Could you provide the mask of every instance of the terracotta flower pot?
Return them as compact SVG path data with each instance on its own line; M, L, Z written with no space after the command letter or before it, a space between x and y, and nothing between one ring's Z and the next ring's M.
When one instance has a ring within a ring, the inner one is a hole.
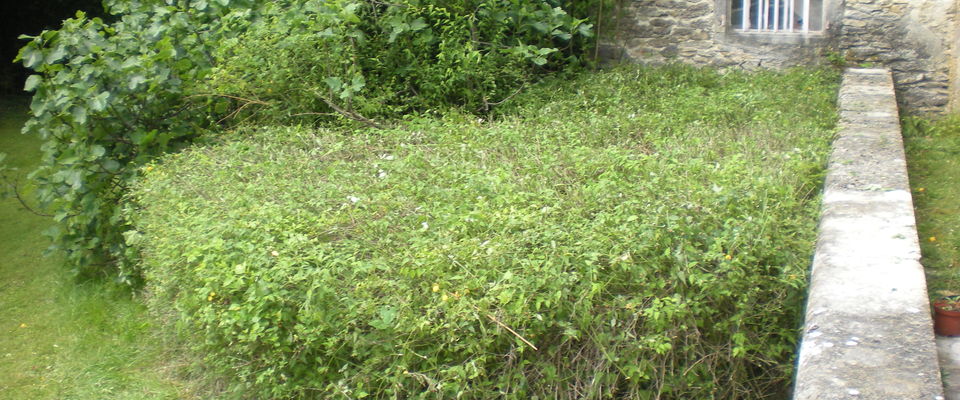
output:
M959 300L956 295L951 297L938 300L933 303L934 311L934 330L937 335L946 336L960 336L960 311L948 310L943 308L949 306L956 309Z

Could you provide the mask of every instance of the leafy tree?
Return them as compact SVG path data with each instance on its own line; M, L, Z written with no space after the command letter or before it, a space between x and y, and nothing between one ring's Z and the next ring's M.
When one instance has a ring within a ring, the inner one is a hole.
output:
M35 92L31 106L32 119L23 127L25 132L39 135L45 141L41 166L31 175L38 183L37 195L43 207L52 211L58 224L49 230L57 249L64 251L70 264L80 273L117 273L116 265L124 266L125 246L121 237L127 225L117 212L117 205L128 181L137 175L139 166L158 155L184 146L212 125L204 104L191 101L185 95L191 85L204 77L212 66L211 54L216 43L233 29L246 23L252 1L241 0L195 1L133 1L111 0L105 4L118 21L108 24L99 18L89 18L82 12L64 22L60 30L49 30L33 37L23 36L31 41L20 51L17 60L38 73L27 78L25 90ZM128 282L138 274L124 268L116 277Z

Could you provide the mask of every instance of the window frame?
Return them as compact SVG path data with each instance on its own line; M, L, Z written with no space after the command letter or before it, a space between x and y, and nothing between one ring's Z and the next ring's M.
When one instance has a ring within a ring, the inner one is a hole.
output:
M831 30L838 26L833 19L840 14L841 0L823 0L821 16L821 29L815 31L811 30L806 32L801 31L791 32L781 31L777 32L769 31L757 31L743 30L734 28L733 9L735 3L744 0L717 0L717 15L721 28L722 35L728 40L739 42L770 43L806 43L826 40Z

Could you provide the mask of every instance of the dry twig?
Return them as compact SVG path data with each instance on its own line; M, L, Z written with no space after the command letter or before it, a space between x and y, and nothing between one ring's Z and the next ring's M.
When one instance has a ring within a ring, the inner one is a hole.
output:
M485 314L488 318L499 326L505 329L518 338L533 349L533 350L537 351L538 349L536 346L525 338L490 314Z

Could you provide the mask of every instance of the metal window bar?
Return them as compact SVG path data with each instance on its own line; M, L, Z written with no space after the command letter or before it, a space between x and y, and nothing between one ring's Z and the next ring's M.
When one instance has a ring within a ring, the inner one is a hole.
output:
M801 32L806 33L810 32L811 0L733 0L736 2L734 8L739 4L740 30L754 32Z

